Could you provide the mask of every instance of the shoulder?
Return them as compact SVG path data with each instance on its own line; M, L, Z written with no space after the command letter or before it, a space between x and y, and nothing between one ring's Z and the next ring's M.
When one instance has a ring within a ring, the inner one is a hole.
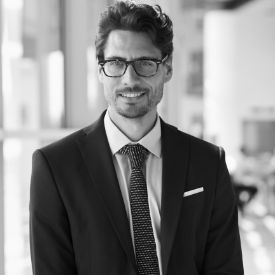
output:
M191 135L178 129L178 128L174 126L162 121L162 129L164 133L164 135L168 135L175 139L179 140L180 142L184 142L189 144L191 150L198 153L207 153L220 154L223 149L221 147L209 142Z
M59 167L60 170L62 170L61 167L65 166L79 158L79 155L77 147L77 142L78 138L84 134L83 128L58 140L40 148L34 151L32 159L33 159L33 167L41 167L43 163L52 168L55 167Z
M85 134L84 129L86 128L83 128L63 137L40 148L39 150L43 152L44 153L48 153L56 151L62 151L68 149L66 148L71 148L75 146L75 142L79 139L78 138Z
M189 150L189 153L190 157L194 157L204 159L210 160L211 159L215 159L215 160L219 159L224 155L224 151L223 148L214 144L204 140L191 135L178 129L178 128L174 126L162 121L162 131L165 136L170 136L166 139L170 140L170 144L173 141L179 144L186 143Z
M90 125L74 132L62 138L43 147L38 150L44 155L47 156L61 156L65 157L74 154L79 151L78 150L78 142L79 142L87 137L87 136L92 137L94 132L100 132L104 134L104 128L103 115L101 115L101 117L96 121ZM93 137L92 139L91 137L91 143L92 141Z

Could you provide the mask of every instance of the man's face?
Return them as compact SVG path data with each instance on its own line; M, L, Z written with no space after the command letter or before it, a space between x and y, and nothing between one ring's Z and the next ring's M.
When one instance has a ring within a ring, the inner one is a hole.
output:
M154 76L146 77L138 76L131 65L129 65L124 75L120 77L109 77L104 74L103 70L99 66L99 78L104 87L104 94L107 101L112 112L114 112L124 117L131 118L139 118L156 111L157 104L159 103L163 95L163 89L164 83L171 79L172 74L171 59L170 57L166 62L166 64L160 64L157 72ZM141 58L155 59L162 60L161 50L154 46L149 36L145 33L122 30L114 30L109 34L104 52L105 60L112 59L120 59L129 61Z

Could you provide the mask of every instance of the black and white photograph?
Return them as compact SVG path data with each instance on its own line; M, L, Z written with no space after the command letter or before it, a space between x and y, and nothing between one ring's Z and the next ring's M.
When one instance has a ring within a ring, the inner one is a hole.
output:
M0 0L0 258L0 275L275 275L275 0L45 0Z

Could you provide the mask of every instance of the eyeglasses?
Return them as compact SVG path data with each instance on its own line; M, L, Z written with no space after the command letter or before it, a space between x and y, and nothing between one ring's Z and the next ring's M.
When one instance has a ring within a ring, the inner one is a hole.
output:
M154 76L157 72L160 64L161 64L167 60L168 56L167 54L162 60L154 59L149 59L145 58L128 61L118 59L114 59L106 60L99 62L99 64L102 68L104 73L107 77L120 77L124 75L129 65L132 65L136 74L139 76L144 77L149 77Z

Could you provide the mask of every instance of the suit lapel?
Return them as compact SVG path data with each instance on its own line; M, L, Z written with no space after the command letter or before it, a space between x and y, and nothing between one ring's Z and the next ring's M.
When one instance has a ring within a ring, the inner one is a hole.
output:
M177 129L162 122L162 144L163 166L163 184L162 195L161 218L161 250L163 270L163 274L166 274L170 255L175 236L179 218L182 200L182 196L184 192L185 183L187 172L187 165L189 153L189 140L187 135L179 133Z
M111 150L110 150L105 131L104 124L104 119L105 111L96 123L84 130L85 134L78 140L78 144L85 164L86 164L92 182L96 187L103 201L104 207L123 247L126 253L130 258L133 264L135 265L135 258L133 250L130 232L130 228L123 200L118 182L117 177L113 163Z

